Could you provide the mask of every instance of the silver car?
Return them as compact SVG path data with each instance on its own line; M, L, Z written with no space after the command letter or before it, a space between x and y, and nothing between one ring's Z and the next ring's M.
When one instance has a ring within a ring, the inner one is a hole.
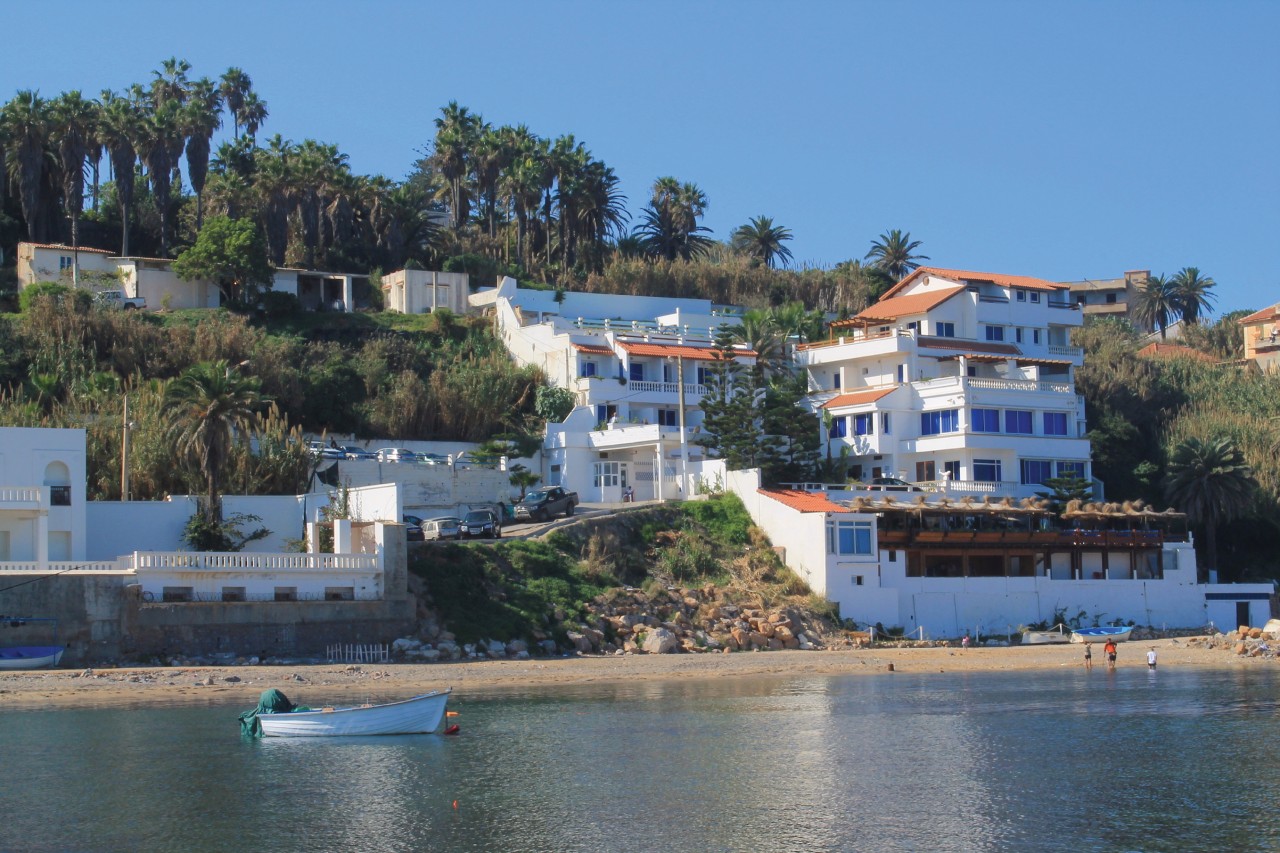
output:
M421 524L424 540L461 539L461 519L454 517L439 517L432 519L424 520Z

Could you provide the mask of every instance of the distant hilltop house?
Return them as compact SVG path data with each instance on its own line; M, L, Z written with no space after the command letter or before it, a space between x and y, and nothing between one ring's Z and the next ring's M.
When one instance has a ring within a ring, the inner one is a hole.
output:
M214 283L203 281L182 281L172 270L173 260L136 257L120 257L103 250L72 247L58 244L40 244L21 242L18 247L17 268L19 290L44 280L71 284L73 264L78 264L81 285L92 289L121 288L128 297L145 299L147 307L154 310L163 307L175 309L216 308L222 304L222 293ZM369 305L367 275L286 268L277 268L271 290L295 295L305 310L325 309L351 311Z
M822 440L835 459L846 453L850 479L867 482L888 478L913 481L919 489L945 486L955 494L1029 497L1054 477L1092 478L1084 401L1075 391L1074 373L1083 363L1083 351L1071 344L1071 332L1084 321L1067 285L1022 276L921 266L856 317L830 324L830 340L799 345L795 355L796 365L808 373L811 406L828 424Z
M723 325L739 325L742 309L698 299L546 291L521 288L508 277L494 289L480 291L469 298L473 310L493 309L500 338L517 364L541 368L550 383L571 392L576 406L563 423L548 423L544 441L542 482L578 492L585 502L618 502L629 487L636 501L690 497L706 451L692 440L700 431L703 415L700 405L714 354L713 339ZM755 354L743 347L735 360L744 365L754 364Z
M452 273L405 269L385 274L381 278L385 309L409 314L428 313L443 308L458 314L468 313L469 277L467 273Z
M1060 283L1069 289L1071 300L1078 304L1085 317L1114 317L1127 320L1141 332L1152 332L1151 328L1137 321L1133 313L1137 295L1150 275L1150 270L1125 271L1120 278L1074 281Z
M1254 361L1262 372L1267 373L1280 371L1280 303L1242 318L1237 321L1243 328L1245 359Z

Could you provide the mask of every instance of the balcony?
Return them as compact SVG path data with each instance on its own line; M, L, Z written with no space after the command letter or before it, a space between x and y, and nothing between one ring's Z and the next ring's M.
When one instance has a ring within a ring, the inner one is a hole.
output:
M44 487L31 486L29 487L0 487L0 511L10 510L27 511L38 511L48 505L44 495Z

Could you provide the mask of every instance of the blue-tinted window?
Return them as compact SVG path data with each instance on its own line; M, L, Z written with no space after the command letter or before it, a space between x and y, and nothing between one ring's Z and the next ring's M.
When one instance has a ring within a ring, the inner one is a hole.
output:
M1038 328L1032 330L1033 334L1032 336L1033 344L1039 345L1041 342L1041 332ZM1038 298L1037 299L1034 301L1038 301ZM1035 293L1034 295L1038 297Z
M882 433L886 435L891 435L891 414L886 412L882 414Z
M582 362L579 367L581 377L591 377L597 375L597 363L588 361L590 362Z
M941 337L955 337L955 327L953 322L935 322L935 335Z
M645 377L644 367L643 363L631 363L629 366L629 377L631 381L643 381Z
M854 434L860 436L869 435L873 435L875 431L875 425L874 421L875 417L875 413L862 413L853 416L854 424Z
M1002 470L1000 460L992 460L974 459L974 479L978 481L987 482L1000 482L1002 479Z
M985 339L988 341L1003 341L1005 338L1005 329L1001 326L985 326Z
M1064 436L1067 435L1067 417L1066 413L1058 412L1043 412L1044 435Z
M1070 461L1062 460L1057 462L1057 473L1058 477L1076 477L1082 479L1085 477L1085 463L1081 461Z
M937 411L921 413L921 435L933 435L958 431L959 425L958 409Z
M999 410L991 409L972 409L972 431L998 433L1000 430L1000 415Z
M844 416L839 416L832 419L829 429L829 437L834 438L846 437L847 433L847 418Z
M1021 463L1021 483L1025 485L1042 484L1053 476L1052 469L1054 464L1048 460L1039 460L1023 459Z
M1011 434L1033 434L1033 425L1032 412L1019 410L1005 410L1005 432Z
M871 555L872 551L871 522L856 522L842 521L828 527L828 548L830 553L845 555Z

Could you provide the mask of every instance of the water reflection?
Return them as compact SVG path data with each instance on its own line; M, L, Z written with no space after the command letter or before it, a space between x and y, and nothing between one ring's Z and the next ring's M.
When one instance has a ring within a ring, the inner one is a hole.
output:
M0 756L21 774L0 786L0 849L185 850L280 849L381 851L824 850L1273 849L1280 844L1280 822L1264 786L1233 786L1231 797L1220 797L1222 782L1280 760L1276 672L1085 671L1051 673L916 675L653 682L551 688L457 697L462 735L241 742L235 722L236 708L189 708L41 713L0 711Z

